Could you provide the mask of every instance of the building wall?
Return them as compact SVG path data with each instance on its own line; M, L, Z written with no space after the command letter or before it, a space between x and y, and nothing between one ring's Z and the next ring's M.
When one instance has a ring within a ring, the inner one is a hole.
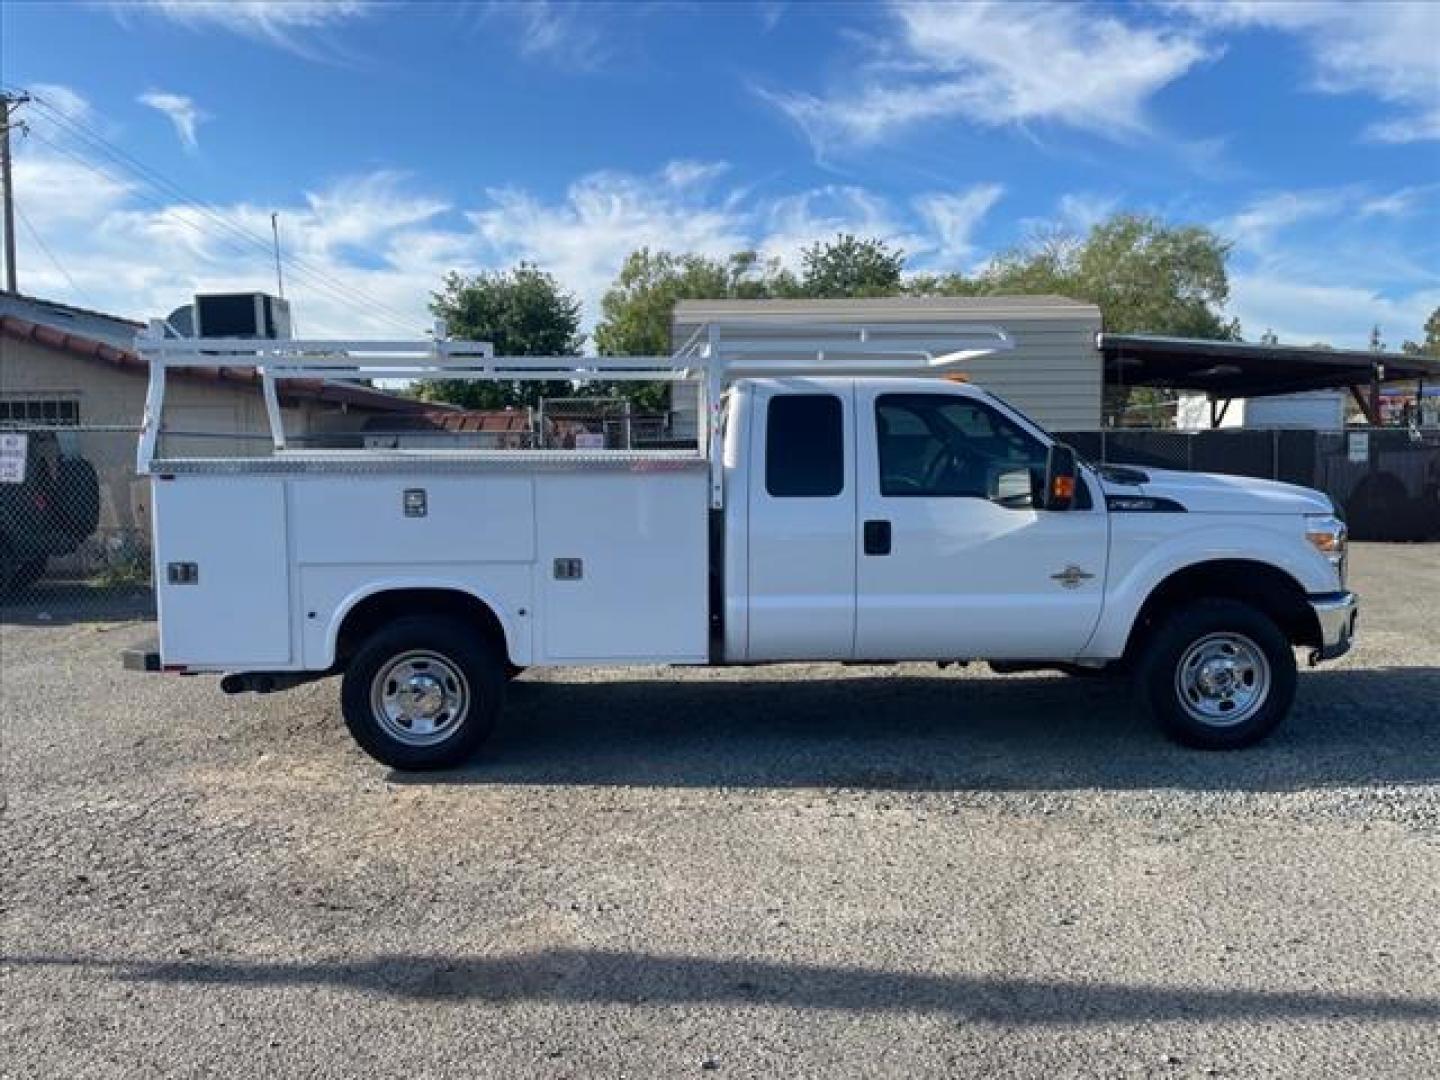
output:
M962 329L967 325L996 325L1015 340L1015 349L972 360L963 368L972 380L1010 402L1045 427L1061 431L1100 428L1103 368L1095 337L1102 325L1098 307L1058 297L988 297L984 298L901 298L807 301L682 301L675 307L674 340L678 346L707 320L729 319L760 323L865 324L903 333L912 346L938 353L950 349L943 338L919 327L938 323ZM744 331L745 339L765 338L764 328Z
M1349 396L1344 390L1320 390L1272 397L1231 400L1220 421L1220 428L1341 430L1345 425ZM1211 428L1209 397L1203 393L1183 392L1177 398L1176 427L1182 430L1202 430Z

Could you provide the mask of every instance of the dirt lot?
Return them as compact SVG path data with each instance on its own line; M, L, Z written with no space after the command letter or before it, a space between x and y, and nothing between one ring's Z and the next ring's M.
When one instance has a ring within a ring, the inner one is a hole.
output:
M1124 688L1097 681L903 668L531 674L515 685L508 724L486 758L464 773L416 781L389 774L353 749L339 722L331 682L276 696L224 698L215 681L125 674L115 653L149 629L133 620L69 621L63 611L12 610L0 636L4 719L0 1075L47 1077L184 1075L427 1076L1423 1076L1440 1062L1440 546L1358 548L1352 579L1365 598L1360 647L1341 663L1303 674L1296 714L1268 744L1236 755L1203 755L1166 744L1129 710Z

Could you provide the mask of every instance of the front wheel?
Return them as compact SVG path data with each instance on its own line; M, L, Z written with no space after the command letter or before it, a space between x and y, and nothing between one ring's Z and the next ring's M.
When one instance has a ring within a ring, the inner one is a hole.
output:
M503 700L505 679L503 664L476 628L456 619L418 616L398 619L377 631L359 648L346 667L342 685L342 712L352 736L369 755L384 764L399 770L423 770L451 767L465 762L492 732Z
M1267 615L1243 603L1226 600L1203 600L1173 612L1159 627L1138 672L1140 693L1154 719L1168 736L1182 744L1203 749L1236 749L1252 745L1268 735L1288 713L1295 695L1297 673L1294 651L1284 634Z

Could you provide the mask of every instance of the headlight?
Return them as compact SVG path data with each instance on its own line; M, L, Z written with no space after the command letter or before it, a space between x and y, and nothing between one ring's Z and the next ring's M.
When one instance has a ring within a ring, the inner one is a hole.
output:
M1333 515L1306 516L1306 538L1317 550L1324 554L1337 571L1343 585L1345 574L1345 560L1347 544L1347 529L1345 523Z

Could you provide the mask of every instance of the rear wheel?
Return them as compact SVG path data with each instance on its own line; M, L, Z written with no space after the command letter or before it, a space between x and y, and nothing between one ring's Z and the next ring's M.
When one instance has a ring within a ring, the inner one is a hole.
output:
M457 619L413 616L395 620L373 634L349 660L342 684L342 709L347 726L358 744L378 761L398 770L420 770L452 767L466 761L492 732L503 701L505 678L503 662L476 627Z
M1203 600L1177 610L1161 623L1139 669L1139 690L1154 719L1170 738L1189 746L1206 749L1236 749L1251 745L1268 735L1288 713L1294 697L1297 676L1293 647L1271 618L1247 604L1228 600Z

